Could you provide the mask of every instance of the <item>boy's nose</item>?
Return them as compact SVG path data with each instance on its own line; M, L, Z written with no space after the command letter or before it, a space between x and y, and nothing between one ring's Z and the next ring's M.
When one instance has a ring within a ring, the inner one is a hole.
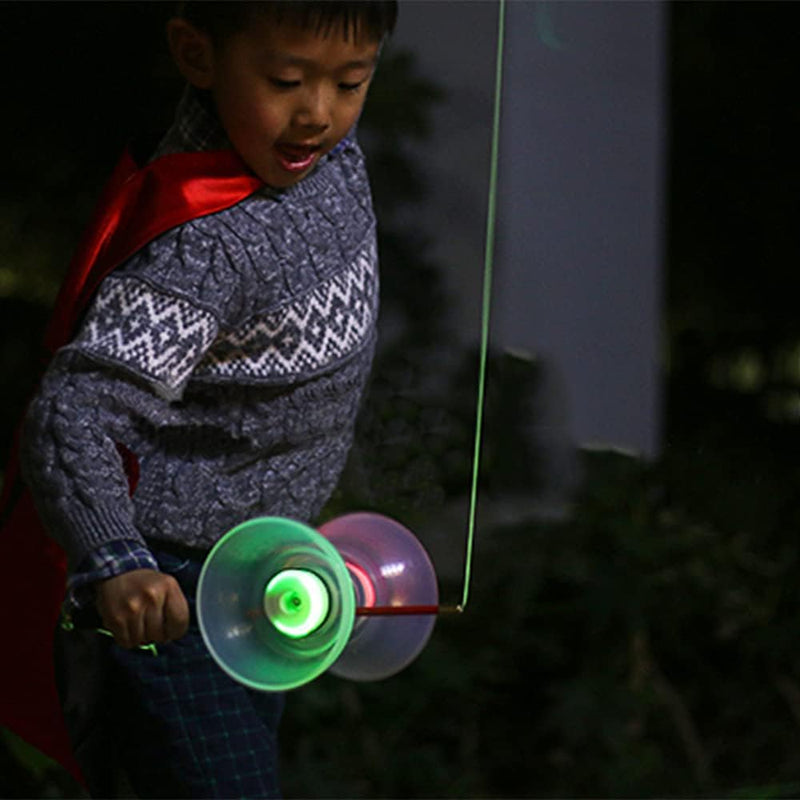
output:
M330 99L325 91L321 89L309 89L304 95L301 103L298 107L295 114L295 122L300 126L317 130L321 132L328 128L331 123L331 114Z

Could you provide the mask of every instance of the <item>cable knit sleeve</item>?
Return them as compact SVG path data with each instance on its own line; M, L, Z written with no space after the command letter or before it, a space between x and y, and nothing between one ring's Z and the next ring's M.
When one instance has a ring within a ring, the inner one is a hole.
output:
M95 548L116 539L126 539L145 544L134 524L128 481L118 443L129 447L135 437L137 416L153 402L154 394L146 385L136 383L121 371L95 363L76 353L63 349L56 355L29 407L24 424L21 455L23 475L30 488L39 513L49 533L67 552L71 568L78 564Z
M205 240L189 239L179 229L145 248L102 283L74 340L55 355L29 408L23 428L22 470L47 529L66 551L73 568L95 549L116 540L145 543L134 523L134 510L119 445L139 454L139 432L145 424L169 423L173 401L179 399L196 364L200 362L217 334L220 323L203 298L192 297L188 288L204 285L203 274L191 273L197 253ZM170 292L163 277L171 270L182 270L183 283ZM207 271L214 259L204 261Z

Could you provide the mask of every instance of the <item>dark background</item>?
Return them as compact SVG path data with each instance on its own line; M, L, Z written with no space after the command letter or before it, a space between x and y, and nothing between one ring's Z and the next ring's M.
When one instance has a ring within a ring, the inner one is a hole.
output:
M798 235L798 6L794 3L685 2L668 5L669 43L667 250L665 255L664 448L659 459L646 461L612 452L579 452L582 480L559 514L546 520L531 510L545 463L536 433L538 364L498 352L491 352L482 474L482 511L471 607L461 619L440 619L430 645L412 667L386 683L362 686L324 677L292 695L284 729L284 785L287 796L797 796L800 792L800 662L798 658L798 422L800 418L800 239ZM172 6L160 3L6 3L0 6L3 114L0 172L0 360L3 448L34 380L41 324L99 189L132 131L166 125L180 87L158 34ZM424 144L439 91L408 54L394 51L382 66L364 123L382 232L383 304L392 326L380 354L352 465L328 513L356 507L376 508L407 522L437 555L436 528L461 521L469 488L476 354L451 338L441 271L429 252L433 234L403 221L426 190L425 178L403 157L397 141ZM0 756L0 793L4 796L75 796L64 775L7 735ZM437 558L444 598L458 594L458 556Z

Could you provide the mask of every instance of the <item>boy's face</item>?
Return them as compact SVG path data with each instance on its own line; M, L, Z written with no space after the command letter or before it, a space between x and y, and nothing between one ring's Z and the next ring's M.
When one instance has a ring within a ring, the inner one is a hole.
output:
M311 172L317 162L341 140L357 120L361 112L377 59L379 44L376 40L345 41L342 28L333 28L326 36L287 25L275 26L265 19L256 18L246 30L233 35L220 47L211 51L212 66L206 88L210 89L223 125L233 145L248 166L267 184L276 188L286 188L295 184Z

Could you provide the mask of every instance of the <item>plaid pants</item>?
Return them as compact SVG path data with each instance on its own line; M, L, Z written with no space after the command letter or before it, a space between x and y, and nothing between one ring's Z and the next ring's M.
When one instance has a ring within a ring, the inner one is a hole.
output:
M117 764L138 798L279 798L277 730L284 703L283 694L255 692L234 681L215 664L203 643L196 619L194 597L202 559L153 550L161 570L176 577L190 604L191 626L186 636L168 645L159 645L157 657L147 650L124 650L106 638L90 631L62 632L57 643L57 671L67 676L62 683L62 701L76 756L88 779L91 795L108 797L120 791ZM94 655L87 658L86 645L94 649ZM98 671L98 654L104 666Z

